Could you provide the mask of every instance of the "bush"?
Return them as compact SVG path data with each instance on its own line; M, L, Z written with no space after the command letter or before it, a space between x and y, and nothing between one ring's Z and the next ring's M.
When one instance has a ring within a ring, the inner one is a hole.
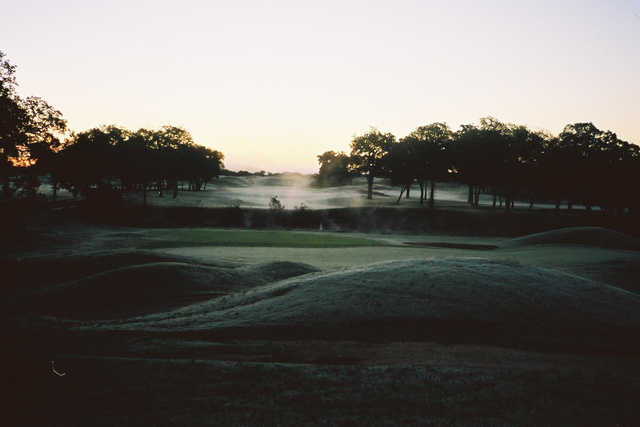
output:
M273 211L282 211L286 208L285 207L277 197L278 196L272 196L269 203L269 208Z

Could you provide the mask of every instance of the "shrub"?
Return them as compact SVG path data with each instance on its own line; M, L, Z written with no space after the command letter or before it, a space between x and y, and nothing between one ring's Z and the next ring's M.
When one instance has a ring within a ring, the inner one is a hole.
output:
M277 197L278 196L272 196L269 203L269 208L273 211L278 211L276 212L282 211L286 208L285 207L282 203Z

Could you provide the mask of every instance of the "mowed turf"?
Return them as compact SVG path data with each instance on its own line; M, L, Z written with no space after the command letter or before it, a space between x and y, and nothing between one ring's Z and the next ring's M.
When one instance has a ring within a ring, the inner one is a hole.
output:
M334 234L327 234L320 232L272 231L209 229L200 229L186 229L152 230L148 232L147 237L153 239L145 243L145 247L149 248L156 247L209 246L261 247L317 248L365 247L380 246L391 246L387 242L366 238L338 236Z

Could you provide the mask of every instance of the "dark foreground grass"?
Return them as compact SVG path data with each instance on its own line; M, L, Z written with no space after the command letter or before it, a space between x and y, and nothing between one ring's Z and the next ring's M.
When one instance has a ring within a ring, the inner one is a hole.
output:
M66 373L62 378L52 374L44 360L40 369L14 371L11 396L18 399L10 405L10 410L18 410L19 425L174 426L199 425L417 425L637 425L638 411L635 398L640 390L637 382L619 373L590 368L516 369L473 367L314 365L202 361L187 359L146 359L65 357L56 360L57 369Z
M155 240L147 240L143 245L148 248L157 247L204 246L229 246L252 247L278 247L301 248L332 248L355 247L389 246L388 243L372 239L340 236L332 234L270 230L260 231L250 230L198 229L187 228L183 229L152 230L146 236Z

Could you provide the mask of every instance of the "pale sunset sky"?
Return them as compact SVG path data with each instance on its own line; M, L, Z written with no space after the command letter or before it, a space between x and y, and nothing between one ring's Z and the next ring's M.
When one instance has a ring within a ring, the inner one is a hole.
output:
M133 129L170 124L187 128L197 142L224 152L228 169L317 172L316 155L328 150L348 150L352 137L374 126L399 138L423 124L444 120L454 129L488 115L556 134L568 123L590 121L603 130L611 130L627 141L640 144L640 0L586 1L266 1L116 0L112 1L23 0L8 2L1 7L0 48L17 68L21 96L38 95L63 112L72 130L80 131L103 124L114 124Z

